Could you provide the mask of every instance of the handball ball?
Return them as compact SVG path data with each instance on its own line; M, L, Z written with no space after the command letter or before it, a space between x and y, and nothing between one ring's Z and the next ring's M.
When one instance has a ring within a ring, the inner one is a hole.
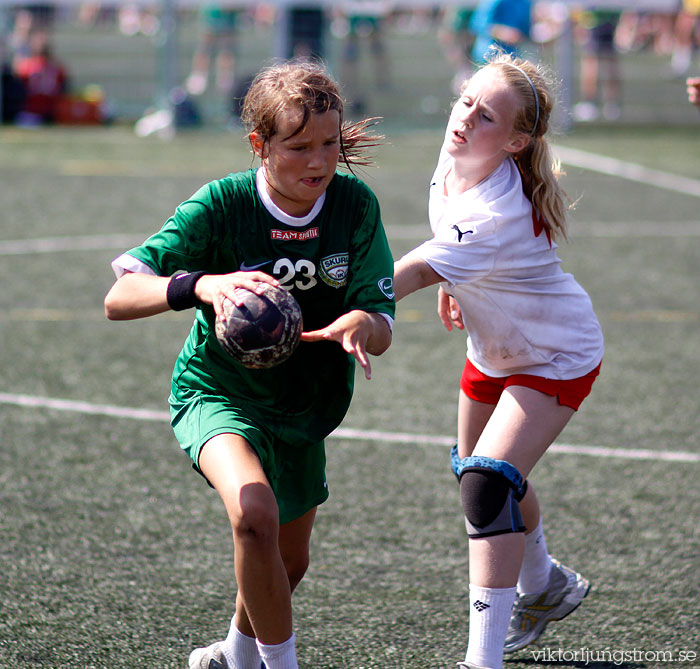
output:
M281 363L290 357L299 344L303 327L303 321L300 307L291 293L284 289L263 283L264 292L260 295L242 288L235 288L236 297L242 297L242 306L237 306L230 300L225 298L223 304L224 317L216 315L215 333L219 342L226 352L242 365L254 369L263 369L272 367Z

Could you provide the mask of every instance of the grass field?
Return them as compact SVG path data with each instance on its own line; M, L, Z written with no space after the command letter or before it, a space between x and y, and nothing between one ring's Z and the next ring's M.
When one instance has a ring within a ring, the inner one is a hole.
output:
M105 129L0 130L0 566L0 668L184 668L189 650L224 634L232 606L234 588L228 524L217 496L193 473L174 440L165 414L171 367L190 323L191 314L170 314L138 322L108 323L101 302L112 281L109 260L159 226L173 208L203 182L252 163L239 134L204 131L180 134L174 141L137 140L128 127ZM593 590L577 614L549 629L538 648L522 650L505 664L511 669L542 667L700 667L700 540L697 483L700 461L697 376L700 357L700 195L699 125L587 127L556 139L561 148L584 150L640 165L633 178L567 165L567 191L580 201L574 213L572 241L560 249L564 264L591 294L606 335L607 350L602 374L582 409L533 474L546 515L549 546L554 555L591 578ZM447 442L454 432L456 384L464 356L463 336L444 333L435 316L434 291L425 291L400 303L392 349L373 362L374 380L358 378L355 400L339 435L328 440L330 499L320 510L312 544L312 566L294 598L299 659L302 667L428 669L454 666L466 649L467 553L457 491L449 470ZM442 120L417 131L386 121L387 144L377 153L378 166L363 175L379 196L393 251L397 257L426 237L426 189L442 134ZM663 188L658 172L671 176Z

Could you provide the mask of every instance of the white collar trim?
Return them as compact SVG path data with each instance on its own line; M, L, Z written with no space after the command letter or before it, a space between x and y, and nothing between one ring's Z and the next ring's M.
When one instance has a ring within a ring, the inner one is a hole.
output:
M302 217L295 217L291 216L279 208L272 200L268 192L266 180L264 174L264 167L260 167L256 173L256 189L265 207L274 218L287 225L300 228L306 226L317 216L324 204L326 195L325 191L316 201L311 211L306 215Z

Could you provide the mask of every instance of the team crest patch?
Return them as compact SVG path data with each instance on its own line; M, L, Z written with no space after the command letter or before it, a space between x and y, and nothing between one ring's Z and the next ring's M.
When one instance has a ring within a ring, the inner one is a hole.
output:
M320 259L319 275L323 282L334 288L340 288L347 284L349 257L349 253L339 253Z

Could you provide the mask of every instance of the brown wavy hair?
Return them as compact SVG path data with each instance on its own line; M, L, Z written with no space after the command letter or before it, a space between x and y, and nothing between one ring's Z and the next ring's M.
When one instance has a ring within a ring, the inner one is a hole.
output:
M383 136L374 133L370 129L379 122L380 118L369 118L353 123L343 121L344 104L338 86L320 62L305 60L292 60L273 65L260 71L253 81L243 103L241 118L248 136L254 132L260 135L265 143L276 134L279 115L291 106L302 111L302 119L294 134L301 132L312 114L322 113L333 110L338 111L340 118L340 161L352 172L354 166L370 167L375 163L368 151L382 144Z

